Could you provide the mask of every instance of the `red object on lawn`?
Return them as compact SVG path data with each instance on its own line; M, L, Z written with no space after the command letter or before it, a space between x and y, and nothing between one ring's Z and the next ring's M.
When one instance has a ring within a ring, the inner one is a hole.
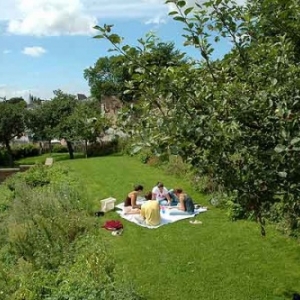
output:
M104 225L101 227L104 228L108 230L113 231L118 230L123 228L123 224L120 221L116 220L110 220L106 221Z

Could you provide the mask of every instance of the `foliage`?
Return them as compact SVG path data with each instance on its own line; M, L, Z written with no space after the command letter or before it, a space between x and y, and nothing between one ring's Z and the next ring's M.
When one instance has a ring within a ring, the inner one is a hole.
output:
M87 150L88 157L102 156L111 154L116 153L117 153L119 149L118 146L118 139L114 139L110 141L101 142L97 142L89 144Z
M49 141L50 144L51 139L55 138L55 134L54 129L59 123L59 119L56 113L53 101L44 101L43 104L37 105L28 111L27 126L30 129L32 137L34 141Z
M69 177L65 177L68 175L68 170L59 166L55 165L50 167L42 164L38 164L33 166L24 173L18 173L6 180L6 184L8 185L11 190L15 190L15 184L21 182L31 187L32 188L36 187L40 187L52 183L58 183L62 181L67 181L70 185L71 183L75 184L77 180L70 181Z
M11 164L11 157L6 149L1 147L0 150L0 166L2 167L6 166L10 166Z
M18 99L16 100L13 99L0 102L0 144L3 144L6 148L8 152L9 158L9 165L13 166L13 161L10 143L12 139L22 136L25 130L26 106L26 102L22 99Z
M176 8L169 14L184 25L185 45L197 47L202 59L178 66L162 68L147 65L147 71L137 73L127 85L130 90L139 96L138 112L141 123L134 122L137 116L131 107L124 113L123 124L129 132L134 133L139 146L149 146L158 154L169 153L178 154L201 174L209 176L218 184L223 186L225 192L236 197L235 201L246 214L253 212L260 225L264 235L263 218L278 199L275 195L282 194L281 200L284 206L283 214L291 229L297 229L300 214L299 201L300 194L298 161L299 157L299 83L300 68L297 62L298 53L296 40L292 37L297 27L294 18L299 12L299 7L295 1L289 1L288 11L293 11L291 15L280 11L280 1L272 1L272 5L268 7L268 2L252 1L241 7L233 1L211 0L201 4L197 3L195 8L187 7L185 1L166 1ZM211 58L214 51L211 41L217 41L228 39L234 47L223 59L215 61ZM133 48L129 46L120 47L120 40L110 31L111 27L96 27L101 33L100 38L107 38L119 52ZM275 25L270 28L265 24L270 24L269 18L275 5L277 13ZM154 44L143 42L143 46L151 53ZM138 64L143 65L142 56L138 56ZM129 58L136 64L136 57ZM142 53L139 48L134 48Z
M22 158L38 156L40 154L40 150L38 146L30 143L28 144L17 145L11 146L11 154L14 161ZM9 164L9 154L6 148L0 148L0 166L8 166Z
M103 57L99 58L93 67L90 67L84 70L84 78L87 80L90 87L92 96L98 100L102 100L103 96L116 96L121 98L121 100L125 100L127 96L122 94L125 89L125 81L130 79L130 77L127 66L125 64L125 58L121 55L117 56Z
M69 154L67 153L52 153L50 157L49 153L45 153L47 154L42 154L38 156L34 157L30 157L21 159L16 162L19 165L23 164L24 165L44 164L47 158L52 157L54 162L62 161L64 160L68 160L69 158ZM76 159L83 158L85 155L82 153L77 153L77 151L74 155L75 160Z
M196 192L187 177L179 178L172 175L166 175L163 169L151 167L146 164L141 164L137 157L119 156L106 156L98 158L69 160L62 162L71 168L78 178L83 180L82 186L86 187L90 199L94 200L95 208L99 208L99 200L111 196L121 203L134 184L141 183L144 187L145 193L153 188L157 181L162 181L168 189L180 186L193 197L196 203L209 207L209 211L196 216L196 220L202 220L203 225L191 225L188 219L165 226L155 230L148 230L130 222L122 222L125 227L122 237L115 239L108 232L104 232L100 242L106 241L108 250L112 253L115 264L117 278L129 279L147 299L160 299L162 294L167 299L177 300L188 299L198 299L201 293L201 299L216 299L229 300L233 299L248 300L260 299L273 300L277 298L283 300L292 299L292 292L300 290L300 275L298 271L299 244L297 240L285 237L275 230L274 226L267 225L267 236L259 239L259 231L256 224L252 222L241 220L234 222L229 221L224 211L214 207L208 204L209 196ZM114 211L105 216L103 220L99 219L101 223L119 217Z
M152 34L147 34L145 41L141 39L139 40L141 48L137 49L133 47L125 46L119 49L121 54L108 57L102 57L98 59L94 66L89 68L84 71L84 77L88 82L91 89L91 93L96 99L101 100L105 96L116 96L124 102L131 102L138 99L137 94L135 93L131 93L128 89L128 81L132 84L135 76L148 70L148 67L156 66L157 68L161 68L184 64L183 55L180 51L175 49L174 43L165 43L160 41ZM109 34L111 27L110 25L105 25L104 28L97 26L95 27L103 33L100 36L113 40L117 39L122 40L114 34ZM138 87L131 86L131 88L138 92ZM148 43L152 45L151 49L147 47Z
M50 144L51 139L56 138L65 139L70 158L74 158L74 142L85 140L86 142L90 141L94 141L103 133L110 123L106 118L102 116L99 106L93 101L88 100L84 101L80 101L73 95L65 93L60 90L55 90L53 99L48 101L44 101L43 104L37 105L30 110L27 125L31 130L35 140L47 140Z
M52 146L52 153L68 153L68 150L66 146L58 144L56 144Z
M60 166L47 167L43 166L36 166L24 173L18 174L0 186L0 207L5 209L0 209L0 243L1 247L0 256L0 285L1 299L54 299L58 300L69 299L142 299L131 286L115 279L115 265L102 240L99 236L99 225L94 217L89 216L89 205L86 197L86 193L78 183L78 178L69 172L67 168ZM31 185L34 176L40 183L45 178L49 179L47 185Z

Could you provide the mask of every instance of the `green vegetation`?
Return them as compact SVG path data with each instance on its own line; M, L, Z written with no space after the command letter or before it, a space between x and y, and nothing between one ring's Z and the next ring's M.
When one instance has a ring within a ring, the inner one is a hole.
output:
M25 130L25 113L26 103L23 99L13 98L12 99L0 102L0 147L2 143L4 145L8 155L7 157L7 161L9 165L13 164L12 150L10 144L11 140L17 137L21 137ZM0 164L1 166L1 159Z
M242 6L231 0L210 0L189 8L184 0L167 0L175 9L169 14L184 25L185 45L198 48L200 60L189 59L175 49L173 44L161 42L151 34L139 40L136 47L124 44L123 39L112 31L112 25L94 26L100 32L95 38L108 40L118 55L99 58L94 67L86 69L84 74L96 99L80 102L75 96L54 90L54 99L43 104L36 99L32 110L28 111L23 99L11 99L0 102L0 141L6 149L0 156L11 165L14 157L10 142L28 129L33 139L51 141L53 137L66 139L69 157L74 158L75 142L84 141L86 156L115 153L120 150L118 138L106 147L103 143L96 143L110 124L102 115L99 103L100 97L115 95L125 102L116 126L129 136L121 150L139 157L115 156L69 161L65 153L53 154L55 161L54 167L37 166L22 174L17 174L0 187L0 294L3 299L27 300L40 299L57 300L74 299L140 299L141 294L147 299L240 299L277 300L290 299L294 291L300 291L299 258L298 240L279 234L276 227L294 237L298 237L300 228L300 167L299 163L300 143L300 95L299 20L300 7L297 1L253 0ZM197 203L208 204L209 198L217 196L213 202L223 205L228 209L227 214L215 207L197 217L204 223L197 226L183 221L154 230L145 229L124 221L125 227L124 236L115 238L100 227L106 219L119 218L115 211L97 219L92 213L99 209L99 200L113 195L120 203L135 183L144 184L146 193L159 179L169 187L181 186L190 193ZM225 39L234 46L222 59L214 60L212 40L216 43ZM39 157L21 159L19 163L44 162L48 154ZM217 192L217 195L205 196L198 191ZM23 148L19 157L25 157L28 153ZM173 154L177 160L168 161Z
M290 299L292 292L300 290L300 276L298 270L299 246L296 241L280 235L272 226L268 226L268 235L261 239L258 225L254 222L242 221L232 222L225 216L224 211L212 207L208 212L199 215L197 219L203 221L203 225L192 225L187 221L182 221L153 230L142 228L123 220L125 227L124 235L120 238L108 238L109 248L114 257L117 273L128 282L132 282L147 299L161 299L162 295L164 299L218 299L261 300ZM132 187L137 182L145 185L145 191L149 191L158 180L162 180L168 187L181 186L187 190L192 195L196 202L206 205L208 198L194 191L190 183L183 179L166 174L161 170L140 163L133 157L111 157L93 158L86 160L64 161L60 163L69 166L83 183L96 210L100 199L112 196L121 202ZM104 219L118 219L118 215L110 212Z
M240 211L236 217L257 219L261 225L261 234L265 234L264 224L270 216L270 211L277 211L277 220L283 223L286 231L293 235L299 235L300 219L300 169L299 162L300 140L299 95L300 85L299 34L299 22L296 21L300 11L297 1L267 0L263 1L255 0L242 5L230 0L211 0L198 3L193 7L188 7L190 1L176 0L167 0L174 9L169 14L184 27L183 34L185 45L195 47L199 52L199 60L189 60L185 63L166 65L152 62L159 44L155 38L138 39L138 46L127 45L121 37L114 33L112 25L94 26L98 33L95 38L108 40L116 52L123 56L127 64L133 67L131 71L132 76L126 83L125 94L133 94L134 103L125 107L120 122L124 129L133 139L133 153L148 147L153 154L161 157L170 154L177 154L190 163L200 176L206 176L219 185L230 199L233 205ZM232 43L232 49L221 59L215 61L213 53L219 41Z
M0 279L1 289L7 295L5 299L70 299L71 295L76 299L86 299L87 295L94 299L116 299L109 293L117 293L119 299L138 299L138 294L143 295L144 299L161 299L163 294L165 299L232 299L247 300L251 299L278 300L290 299L293 292L300 290L300 276L298 270L299 246L297 242L280 234L272 225L267 225L267 237L260 237L258 225L254 222L246 221L231 222L223 211L208 204L209 198L195 191L188 179L166 173L163 169L144 164L132 157L120 156L108 156L98 158L63 160L55 163L53 167L36 166L24 173L17 174L0 187L0 214L1 228L0 241L1 245L0 262L2 271ZM144 184L146 193L159 180L163 181L168 187L181 186L190 193L196 202L210 207L209 211L196 217L203 225L193 225L185 220L153 230L143 228L123 220L125 231L121 237L115 237L100 227L107 219L120 219L116 212L110 212L101 218L94 217L92 213L99 209L99 200L113 195L120 203L135 183ZM164 169L170 171L168 164Z
M140 299L129 283L127 283L120 278L116 279L115 263L107 248L99 220L93 216L84 188L78 184L78 179L64 167L57 164L51 167L36 165L24 173L20 173L8 179L0 188L0 243L1 247L0 256L0 294L2 300L31 300L42 299L61 300L74 299L78 300L119 299Z
M47 153L42 155L34 157L29 157L21 159L16 162L16 164L20 165L25 164L23 165L44 164L46 159L46 158L51 157L53 158L54 162L69 159L69 154L67 153L50 153L52 154ZM80 153L74 153L74 158L83 158L84 156L84 154Z

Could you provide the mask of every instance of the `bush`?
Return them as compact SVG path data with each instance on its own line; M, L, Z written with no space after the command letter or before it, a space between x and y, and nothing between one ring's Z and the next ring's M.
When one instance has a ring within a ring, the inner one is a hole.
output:
M149 159L153 156L153 154L150 149L142 149L137 155L138 158L140 162L144 164L148 163Z
M197 170L190 175L190 179L191 183L195 190L206 194L223 194L224 189L222 185L217 183L213 178L212 176L198 174Z
M4 148L0 148L0 167L3 166L1 167L5 167L9 165L9 156L7 150Z
M70 180L75 183L77 180L68 176L68 170L58 165L55 165L51 167L43 165L35 165L23 173L18 173L8 178L5 183L11 190L15 190L15 184L21 182L31 187L40 187L51 183L60 182L63 180L70 183Z
M118 139L115 139L111 141L104 142L98 143L100 142L93 143L88 145L87 153L88 157L92 157L109 155L118 152Z
M31 144L26 144L18 146L13 146L12 149L13 159L16 160L23 158L36 156L40 154L40 149L37 145Z
M33 300L37 299L58 300L76 299L81 300L89 299L93 300L104 299L130 299L137 300L141 298L128 284L116 279L114 271L114 264L106 249L105 245L100 237L98 219L88 215L86 194L78 183L78 179L66 169L59 166L48 167L42 166L36 166L26 172L17 174L12 177L0 187L0 207L6 207L0 211L0 298L6 300Z
M58 144L54 144L52 147L52 153L68 153L68 148L65 146Z
M13 146L11 147L12 151L12 156L13 160L18 160L22 158L31 157L40 155L40 147L34 144L24 144L22 145ZM0 148L0 166L8 166L9 164L9 155L7 149L3 147L4 148Z
M2 290L7 291L5 300L19 300L23 299L30 300L42 299L53 300L66 300L70 299L83 300L89 299L94 300L104 299L109 300L117 299L124 300L138 300L142 299L135 291L130 284L115 279L114 262L103 246L99 248L99 242L95 236L85 236L78 239L72 248L72 258L62 262L56 271L47 271L43 269L35 270L32 264L24 260L20 260L14 269L3 272L6 280L10 280L10 284L14 289L8 287L7 285L2 287ZM15 277L16 273L20 277Z
M189 174L191 169L190 165L189 165L183 161L181 157L177 155L171 155L169 158L169 160L165 167L165 170L167 174L174 175L178 177L185 177Z

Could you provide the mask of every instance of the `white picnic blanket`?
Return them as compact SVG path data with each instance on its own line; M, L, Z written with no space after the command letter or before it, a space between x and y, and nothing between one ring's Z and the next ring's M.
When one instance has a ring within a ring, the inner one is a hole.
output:
M163 213L161 210L161 222L159 225L155 226L148 226L139 214L124 214L123 210L124 208L124 203L119 203L121 204L116 205L116 208L121 209L116 211L121 217L140 226L145 227L152 229L154 229L167 224L177 222L177 221L189 218L196 217L194 216L200 213L208 210L205 208L201 208L195 209L195 213L190 215L169 215L169 209L165 209ZM142 200L138 200L136 204L142 204L146 201ZM173 211L177 210L174 208L172 208L172 212Z

